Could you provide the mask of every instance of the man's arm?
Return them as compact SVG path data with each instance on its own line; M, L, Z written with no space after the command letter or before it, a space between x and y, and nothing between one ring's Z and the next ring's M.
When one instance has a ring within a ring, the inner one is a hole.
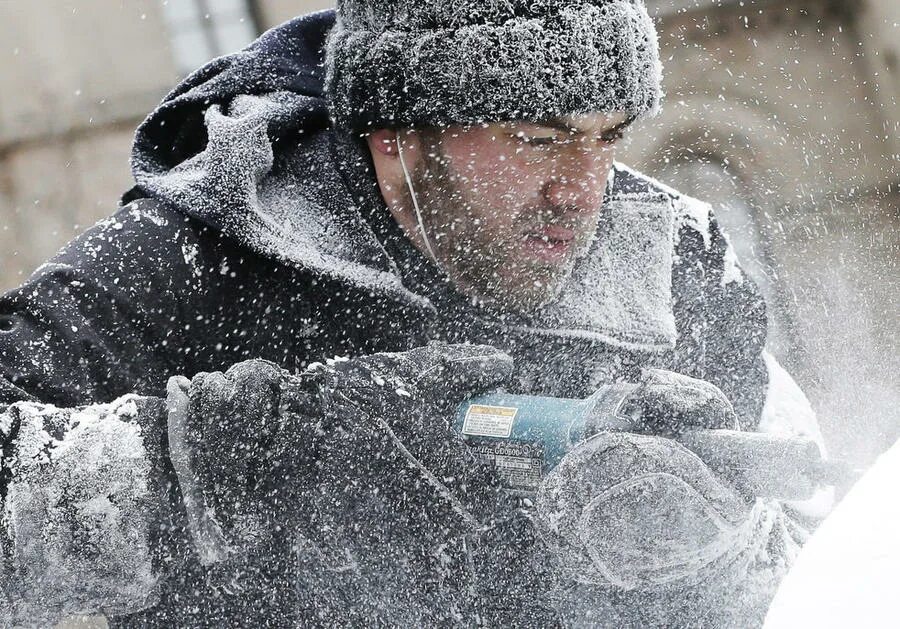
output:
M827 455L826 447L815 412L810 402L799 386L791 376L768 351L763 351L763 359L769 377L758 431L785 436L796 436L814 440L823 456ZM835 504L835 491L833 487L821 487L808 499L798 502L787 503L791 510L811 523L815 523L828 515Z
M765 349L767 330L766 307L758 288L740 268L729 243L708 205L688 198L676 199L681 219L677 234L675 266L673 270L674 309L679 336L674 358L669 367L674 371L710 382L719 387L733 403L741 429L807 437L822 442L815 416L805 396L790 376ZM756 550L708 583L702 597L716 602L706 608L707 617L717 617L726 623L761 614L809 533L796 520L796 511L805 516L825 516L831 505L831 490L822 490L810 501L800 504L785 504L768 500L764 506L768 515L755 537L761 543Z
M173 264L162 265L152 254L178 244L188 235L176 215L138 201L78 237L20 287L0 296L0 543L2 558L0 565L0 625L51 623L72 612L103 611L111 614L137 610L152 604L158 578L175 552L174 488L165 462L165 409L162 400L131 396L106 405L85 406L137 390L154 390L156 382L164 382L170 367L169 343L175 347L181 321L176 295L181 276Z
M673 272L674 311L679 334L672 370L716 384L734 404L742 429L802 436L815 440L825 450L815 414L809 401L791 376L766 349L767 321L766 305L757 286L742 270L733 248L717 221L709 205L683 196L675 201L680 219L676 241L676 261Z
M0 599L1 624L47 622L66 612L102 611L112 614L138 610L152 603L156 582L175 563L190 555L183 547L177 513L168 505L181 504L168 462L164 403L157 398L119 397L134 392L164 395L166 379L174 373L195 373L199 346L208 341L200 332L198 298L213 293L206 278L222 276L206 268L221 261L214 255L203 255L217 244L201 240L197 226L156 202L144 200L130 204L80 236L18 288L0 297L0 439L3 453L0 475Z
M741 269L730 242L718 224L710 205L684 197L676 200L680 218L673 275L673 290L679 338L672 370L717 384L732 402L743 430L757 431L789 436L800 436L814 440L825 455L825 446L814 410L806 396L791 376L766 349L767 327L766 306L757 286ZM821 489L811 500L789 505L805 516L815 518L824 517L833 505L833 490Z
M729 242L719 226L709 205L687 197L675 199L678 218L673 283L674 311L678 335L678 340L673 360L669 367L673 371L713 383L721 389L733 404L742 430L757 430L765 400L768 378L763 356L767 333L766 305L756 285L741 271Z
M75 239L47 263L41 266L23 285L0 296L0 404L29 398L64 407L111 401L130 392L160 395L171 372L182 369L188 343L186 326L191 304L186 303L200 287L198 278L194 277L181 249L191 252L198 238L183 217L152 202L139 201L125 207Z

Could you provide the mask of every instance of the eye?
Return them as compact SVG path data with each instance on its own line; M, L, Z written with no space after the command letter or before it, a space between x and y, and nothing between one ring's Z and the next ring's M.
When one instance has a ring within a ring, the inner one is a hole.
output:
M558 135L530 135L520 131L513 136L519 143L534 147L545 147L565 143L565 140Z
M608 131L601 135L597 138L600 143L606 145L613 145L615 144L624 137L625 129L620 128Z

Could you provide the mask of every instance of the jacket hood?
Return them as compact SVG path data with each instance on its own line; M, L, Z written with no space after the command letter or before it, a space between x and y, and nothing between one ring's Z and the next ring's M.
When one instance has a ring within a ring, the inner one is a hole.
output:
M164 98L160 104L137 129L132 154L132 170L139 187L146 179L166 173L206 149L208 138L204 114L212 106L225 107L237 96L283 92L293 95L291 116L283 115L269 121L269 130L273 135L293 129L326 127L328 120L327 107L323 92L325 39L334 22L334 11L330 10L296 18L267 32L242 51L215 59L190 75Z
M428 298L404 285L396 264L365 217L365 202L349 188L337 163L347 158L337 155L323 88L326 39L336 17L331 10L296 18L268 32L244 50L208 63L172 91L137 130L132 158L135 186L122 200L150 197L172 206L263 255L368 292L381 294L434 315L436 307ZM675 196L625 168L616 167L593 249L580 262L559 299L538 313L505 321L505 327L521 332L591 341L638 351L661 352L673 348L676 334L672 310L671 277L676 216ZM358 170L365 171L361 156Z
M325 39L335 20L333 9L299 17L269 31L242 51L214 60L185 79L137 129L132 154L132 172L137 185L122 198L125 203L144 196L159 200L198 220L260 253L316 274L428 309L428 302L405 289L374 234L359 217L359 211L329 159L330 151L324 130L328 128L328 109L323 95Z

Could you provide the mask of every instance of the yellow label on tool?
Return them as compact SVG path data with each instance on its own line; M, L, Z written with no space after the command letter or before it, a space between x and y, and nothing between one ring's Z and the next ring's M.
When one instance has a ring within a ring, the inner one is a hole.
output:
M518 411L517 407L490 406L473 404L468 409L465 416L462 432L467 435L506 438L510 437L513 422Z

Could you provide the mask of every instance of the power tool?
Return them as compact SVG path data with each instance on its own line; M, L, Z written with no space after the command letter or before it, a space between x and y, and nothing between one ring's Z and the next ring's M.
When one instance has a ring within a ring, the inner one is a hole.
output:
M641 417L623 413L624 404L638 387L630 382L603 386L587 399L575 399L509 394L500 392L490 393L466 401L459 407L454 427L478 458L495 466L508 490L526 495L536 491L545 475L553 469L568 452L596 434L609 431L642 432ZM709 467L749 495L794 501L807 500L821 486L842 484L854 478L854 472L841 462L825 459L816 443L811 439L723 429L688 429L669 435L695 454Z

